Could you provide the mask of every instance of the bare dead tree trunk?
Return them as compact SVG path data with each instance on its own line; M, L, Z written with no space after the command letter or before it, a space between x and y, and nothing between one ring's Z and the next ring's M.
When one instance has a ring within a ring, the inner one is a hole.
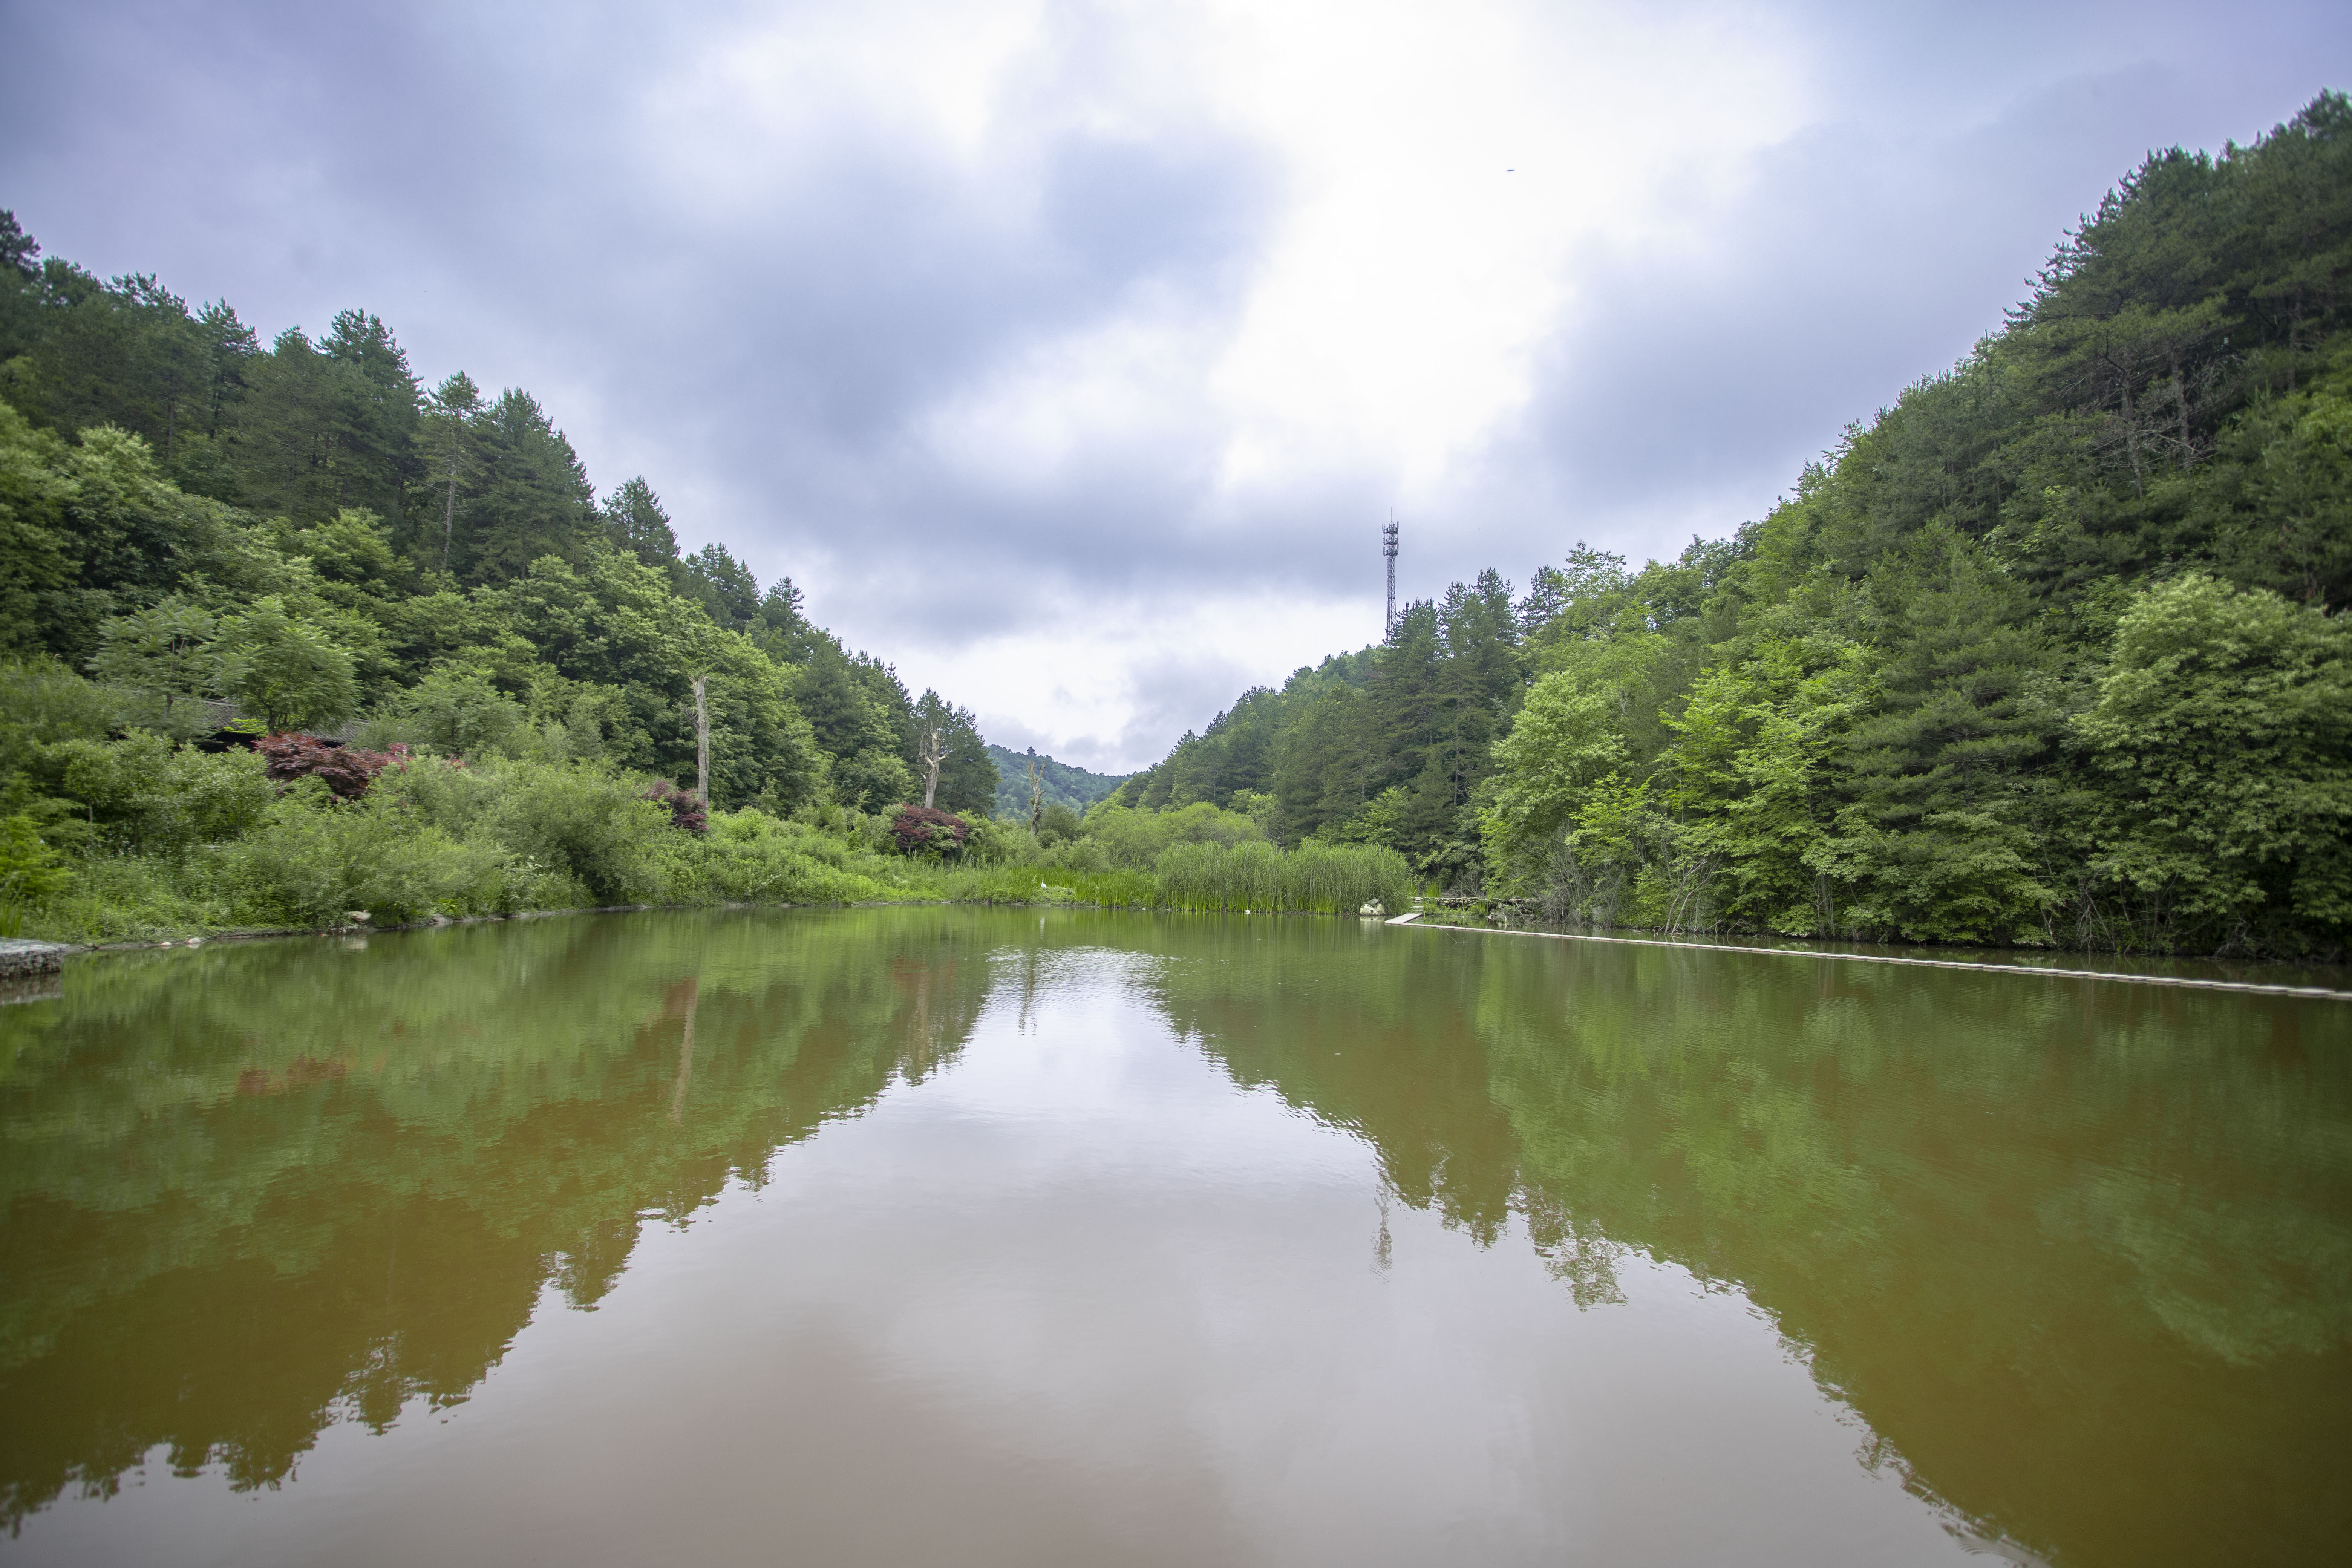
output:
M2184 473L2193 470L2195 457L2192 442L2186 385L2177 356L2173 363L2172 381L2177 407L2182 456L2182 468Z
M944 752L940 731L934 727L928 733L927 742L921 757L926 768L926 777L924 805L926 809L933 809L940 773L944 756Z
M1029 763L1030 800L1030 826L1034 837L1038 831L1042 816L1042 784L1037 762L1033 755Z
M2126 370L2121 383L2121 403L2126 448L2135 480L2136 496L2145 499L2145 482L2139 447L2139 437L2129 375Z
M695 677L693 684L697 743L697 800L706 813L709 808L709 732L707 697L708 675Z

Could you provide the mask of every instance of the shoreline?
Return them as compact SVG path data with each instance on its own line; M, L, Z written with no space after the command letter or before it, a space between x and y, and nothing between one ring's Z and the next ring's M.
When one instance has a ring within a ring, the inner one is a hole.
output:
M803 903L787 902L641 903L515 911L503 914L453 916L381 926L363 921L319 927L227 929L159 939L77 942L36 938L0 938L0 984L35 980L58 973L66 957L199 948L212 943L311 937L360 938L374 933L408 932L457 926L596 914L732 910L943 908L1067 909L1125 912L1268 915L1326 913L1315 910L1181 910L1172 906L1113 904L1079 900L1008 900L986 899L916 899ZM1443 910L1423 910L1381 919L1384 924L1458 932L1763 956L1788 957L2225 991L2315 1000L2352 1001L2352 988L2012 963L1986 959L1866 952L1654 936L1621 935L1453 923ZM2290 967L2293 961L2257 959L2225 961L2207 955L2148 955L2139 962L2165 963L2241 963L2254 967ZM1930 952L1969 952L1972 949L1930 946ZM1339 912L1333 918L1375 919Z
M1509 936L1763 956L1788 957L2071 979L2103 981L2289 996L2302 999L2352 1002L2352 990L2202 977L2152 974L2121 970L2089 970L1953 958L1948 959L1845 952L1814 948L1769 947L1706 941L1680 941L1658 937L1631 937L1506 927L1457 925L1423 917L1417 919L1400 918L1387 922L1417 930L1439 930L1482 935ZM2214 962L2209 959L2173 959L2167 962Z

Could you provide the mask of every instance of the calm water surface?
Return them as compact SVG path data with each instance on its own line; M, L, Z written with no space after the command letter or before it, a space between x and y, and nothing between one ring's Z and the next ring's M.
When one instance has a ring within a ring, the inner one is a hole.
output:
M0 1559L32 1563L1260 1563L2130 1564L2344 1562L2352 1509L2352 1005L2094 983L1398 930L1352 921L922 910L590 917L79 960L57 997L0 1006Z

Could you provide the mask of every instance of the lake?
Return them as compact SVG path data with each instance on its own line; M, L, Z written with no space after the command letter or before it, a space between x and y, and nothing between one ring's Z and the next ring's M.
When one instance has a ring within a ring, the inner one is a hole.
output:
M1128 1563L2155 1564L2342 1562L2352 1512L2352 1004L2124 984L1397 928L1352 920L913 908L595 915L79 958L52 996L0 1006L0 1559L30 1563Z

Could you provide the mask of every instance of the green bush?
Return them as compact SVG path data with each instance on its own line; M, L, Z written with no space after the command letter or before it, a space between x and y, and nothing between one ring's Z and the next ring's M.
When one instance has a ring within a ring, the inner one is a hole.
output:
M510 750L530 721L523 707L497 688L486 671L469 667L443 665L385 703L365 733L369 743L379 747L398 740L455 756L478 757Z
M136 731L117 741L65 740L45 748L37 770L47 773L59 797L80 806L107 845L137 852L170 854L236 837L257 825L276 796L260 754L240 749L215 754L178 745L150 731Z
M55 849L43 840L33 819L21 814L0 819L0 936L20 936L29 912L68 887L74 879Z
M1051 845L1040 852L1034 862L1042 869L1049 872L1082 875L1102 875L1115 869L1111 857L1104 846L1092 838L1079 837ZM1057 879L1066 880L1066 876Z
M150 940L234 925L226 879L213 850L200 850L188 857L168 858L100 852L72 858L72 885L23 913L20 934L66 941Z
M503 795L507 774L501 771L472 767L454 759L422 756L383 770L373 784L368 795L384 807L459 840L469 839Z
M880 882L844 868L849 855L841 841L808 826L748 809L712 816L708 832L699 837L674 832L661 846L666 897L682 901L845 902L877 899L886 890Z
M53 658L0 662L0 776L31 766L41 747L68 739L102 740L120 719L124 704L121 694L87 680Z
M969 830L961 855L966 865L987 867L1020 865L1033 861L1037 852L1037 842L1024 825L1004 819L976 817L970 820Z
M1257 824L1248 817L1202 801L1175 810L1159 811L1124 806L1108 801L1090 811L1084 824L1085 836L1100 846L1113 864L1139 869L1153 867L1163 850L1174 845L1232 845L1263 838Z
M458 844L437 829L408 819L382 801L336 802L320 781L306 778L289 789L269 809L260 828L238 841L225 859L238 914L251 923L303 927L342 924L351 911L365 910L377 925L404 923L435 915L493 912L552 894L554 902L576 901L577 889L525 870L512 878L505 857L494 844Z
M645 797L644 784L605 763L575 763L568 766L517 762L499 765L499 795L480 826L520 858L578 881L594 903L607 905L649 900L662 896L660 850L666 835L676 834L668 809Z

